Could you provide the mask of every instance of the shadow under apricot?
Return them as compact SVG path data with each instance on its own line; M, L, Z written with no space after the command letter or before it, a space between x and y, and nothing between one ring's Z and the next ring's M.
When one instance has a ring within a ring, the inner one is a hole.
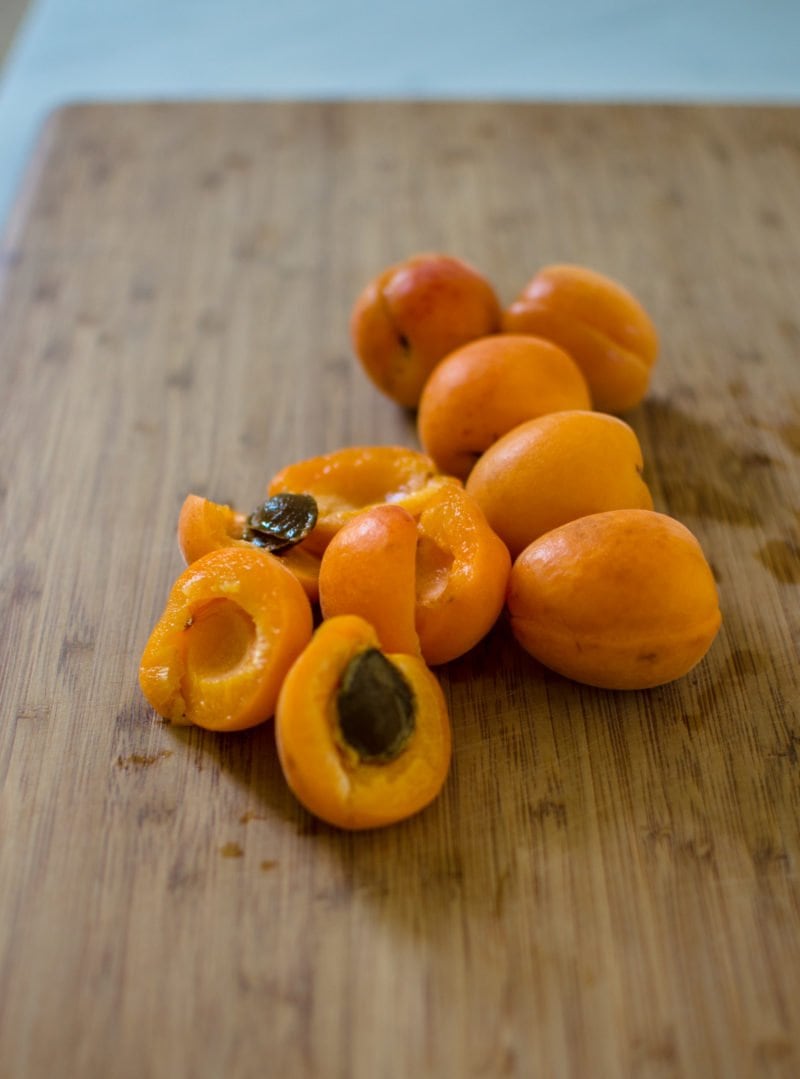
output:
M634 421L642 444L645 461L645 474L658 508L680 519L691 518L707 519L747 527L754 527L775 516L782 506L780 482L775 476L785 466L759 446L729 438L710 422L692 415L669 399L653 397L642 404Z

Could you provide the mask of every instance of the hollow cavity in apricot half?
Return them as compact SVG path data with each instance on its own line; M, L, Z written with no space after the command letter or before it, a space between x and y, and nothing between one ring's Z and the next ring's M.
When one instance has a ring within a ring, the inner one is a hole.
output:
M211 730L230 731L243 729L266 721L273 715L282 681L288 669L310 639L313 626L310 602L296 578L276 557L251 547L222 547L203 556L191 564L173 584L164 610L147 641L140 664L139 679L144 696L161 716L177 724L192 723Z
M320 555L342 524L367 507L387 502L401 505L412 510L416 500L425 494L426 489L443 479L431 458L421 452L402 446L379 445L347 447L290 464L277 473L268 484L268 494L272 496L283 491L305 492L313 496L318 508L317 525L304 543L306 547Z

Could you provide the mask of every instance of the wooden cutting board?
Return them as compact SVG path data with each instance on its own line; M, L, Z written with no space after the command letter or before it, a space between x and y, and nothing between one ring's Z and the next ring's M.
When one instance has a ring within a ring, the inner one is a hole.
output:
M158 1077L795 1076L800 1073L800 685L797 649L800 616L800 112L790 108L636 107L458 103L252 103L70 107L47 123L0 250L0 510L2 514L0 770L3 784L0 866L0 1072L4 1076ZM696 532L717 574L725 625L708 658L682 681L648 692L597 692L545 672L516 648L503 624L468 656L440 670L454 725L454 766L442 797L416 819L379 832L348 835L314 822L296 803L281 777L271 725L231 737L168 727L151 714L136 686L140 652L182 565L174 537L177 512L188 491L250 509L273 472L290 461L351 443L416 442L412 419L369 385L351 357L346 321L357 290L385 264L422 249L443 249L475 262L508 301L542 263L580 261L621 279L639 295L657 322L664 344L649 398L627 418L639 434L656 503Z

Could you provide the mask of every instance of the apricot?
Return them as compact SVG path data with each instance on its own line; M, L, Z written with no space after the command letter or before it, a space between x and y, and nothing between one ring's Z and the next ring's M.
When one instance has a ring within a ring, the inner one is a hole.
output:
M249 524L251 518L227 505L217 503L198 495L188 494L180 510L177 530L179 547L185 562L188 566L204 555L222 547L252 548L263 544ZM299 581L312 604L317 602L320 558L302 542L293 542L290 546L278 546L271 550Z
M491 527L507 545L513 558L540 535L575 518L610 509L653 507L650 490L642 477L643 461L640 445L633 429L621 419L604 413L584 410L573 410L548 414L518 425L493 444L478 461L467 479L466 489L483 510Z
M423 253L412 256L385 269L369 282L357 298L351 311L350 326L353 348L365 371L378 389L401 405L415 407L430 372L445 355L468 341L499 330L501 311L499 301L492 286L479 271L463 260L441 253Z
M382 504L365 510L345 523L333 538L322 557L320 571L320 608L324 618L345 614L362 615L375 629L384 651L420 654L420 642L415 628L417 524L413 516L400 505Z
M297 579L275 556L252 547L225 546L204 555L192 563L174 583L164 609L147 642L140 662L139 679L143 694L159 715L177 724L193 723L213 731L235 731L262 723L273 715L280 687L289 668L310 639L313 627L310 601Z
M557 264L544 267L526 284L517 298L503 313L502 327L506 332L535 334L554 342L571 355L586 376L594 406L598 409L614 413L627 411L639 403L646 393L658 351L658 338L653 322L639 300L620 283L598 272L577 265Z
M574 360L557 345L531 335L499 333L473 341L452 352L438 364L426 382L420 399L417 421L420 443L442 472L465 479L481 454L500 437L518 424L541 415L566 409L591 409L592 404L586 380Z
M369 506L388 502L409 506L429 488L444 482L431 458L416 450L401 446L378 446L347 447L290 464L277 473L268 484L268 495L274 495L284 491L306 492L314 496L318 511L316 527L304 543L305 548L321 555L334 535L345 522Z
M578 682L609 689L643 689L669 682L686 674L705 656L722 624L714 578L698 540L683 524L661 513L637 508L605 512L576 519L542 536L523 551L512 567L507 601L512 631L523 648L547 667Z
M419 812L436 798L445 782L451 761L451 728L444 695L435 676L418 656L383 652L374 628L361 617L344 615L324 621L285 678L276 710L276 740L280 763L288 785L303 806L320 819L340 828L356 830L386 826Z
M398 505L374 506L344 524L323 554L320 575L320 605L324 618L351 613L367 619L376 629L383 648L422 655L428 665L441 665L467 652L489 632L502 610L511 562L507 548L491 529L479 507L457 483L449 483L429 490L412 513Z

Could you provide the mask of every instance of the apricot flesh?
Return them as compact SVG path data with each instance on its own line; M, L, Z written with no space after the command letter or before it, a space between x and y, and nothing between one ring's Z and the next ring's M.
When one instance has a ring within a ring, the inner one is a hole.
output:
M515 561L510 576L507 604L512 632L522 647L545 666L577 682L608 689L644 689L670 682L686 674L706 655L722 622L714 577L698 540L682 523L653 510L626 509L595 514L572 521L534 541Z
M353 348L367 375L382 392L401 405L415 408L430 372L445 355L470 340L494 332L499 328L501 312L499 301L490 283L480 272L464 260L440 253L422 253L408 258L385 269L369 282L357 298L351 311L350 326Z
M507 548L491 529L479 507L455 480L429 488L416 501L415 514L398 505L385 504L371 507L345 523L324 552L320 573L320 603L323 616L359 615L373 626L384 650L419 655L432 667L451 661L473 648L489 631L502 611L511 561Z
M286 491L305 492L313 496L319 509L316 527L304 542L306 549L320 556L343 524L368 507L388 502L410 507L432 487L442 482L452 483L456 481L441 476L434 462L425 454L403 446L391 445L367 445L346 447L289 464L273 476L267 488L270 496Z
M382 652L374 627L357 615L341 615L324 620L285 678L276 710L276 741L280 763L290 789L305 808L325 822L344 829L357 830L387 826L421 811L439 795L448 774L452 750L451 728L446 702L438 681L419 656L396 653L383 653L394 671L392 682L402 682L409 693L414 722L404 726L399 746L393 747L389 760L370 759L348 740L342 728L341 695L350 668L367 652ZM388 699L382 703L377 695L363 702L367 710L390 710L398 705L390 682Z
M145 646L140 663L139 680L143 694L158 714L176 724L192 724L216 731L241 730L266 721L273 714L283 678L312 635L313 623L310 601L296 577L274 556L253 547L221 547L196 559L174 582L164 609Z

